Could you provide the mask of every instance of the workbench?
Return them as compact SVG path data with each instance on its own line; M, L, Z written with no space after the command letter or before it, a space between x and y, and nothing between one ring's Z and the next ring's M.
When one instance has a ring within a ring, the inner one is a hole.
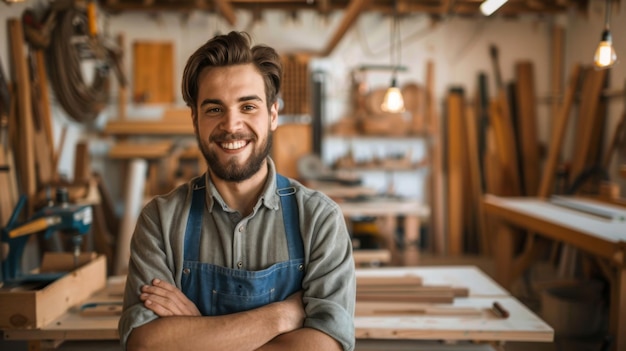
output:
M455 298L454 306L487 307L496 301L503 305L510 313L510 318L500 319L488 315L475 317L433 316L426 315L380 316L355 317L355 330L357 341L357 350L395 350L420 349L421 345L439 345L425 348L431 350L449 350L484 351L493 350L489 345L501 346L508 341L535 341L550 342L553 337L553 330L480 270L472 266L452 266L448 267L392 267L357 269L357 277L386 277L416 275L427 285L439 285L462 286L468 288L468 296L464 298ZM83 316L79 313L76 307L41 329L29 330L12 329L3 331L6 340L28 340L43 348L53 349L64 341L75 340L98 340L107 341L108 345L119 338L117 328L119 314ZM85 302L114 303L121 301L120 277L111 279L106 289L96 294ZM458 347L440 345L441 340L459 343ZM469 346L463 343L481 341L486 343Z
M420 223L420 219L430 216L430 208L419 201L415 199L408 199L393 197L377 196L373 196L361 201L337 201L344 216L349 221L351 217L368 216L375 217L380 219L380 224L379 228L384 238L386 249L391 252L392 263L397 265L412 264L416 262L409 262L401 261L396 249L395 235L398 225L398 217L403 217L404 239L404 248L417 249L419 246L420 234L419 236Z
M621 207L590 199L571 199L569 208L544 199L534 198L506 198L488 195L484 199L483 203L486 214L499 221L495 238L497 250L495 254L497 281L507 289L516 277L527 268L532 259L527 255L523 254L518 257L514 256L514 228L524 228L537 235L543 236L570 246L594 257L611 283L610 320L610 331L614 338L614 350L626 350L626 209ZM593 209L593 211L574 210L572 207ZM611 214L612 219L598 213Z
M494 302L499 302L511 315L505 319L498 318L487 313L479 316L445 316L422 314L391 316L356 316L355 321L355 332L357 340L357 351L375 349L370 346L385 340L388 346L378 350L408 350L410 346L420 351L424 342L435 340L443 340L448 343L455 342L459 344L459 351L466 347L470 350L480 350L482 346L461 346L468 342L492 345L503 348L506 342L519 341L552 342L554 330L482 271L473 266L442 266L440 267L390 267L357 269L357 280L361 277L403 277L414 275L421 277L424 285L433 286L443 286L464 287L468 289L468 296L454 299L453 306L488 310ZM439 350L427 347L426 349Z

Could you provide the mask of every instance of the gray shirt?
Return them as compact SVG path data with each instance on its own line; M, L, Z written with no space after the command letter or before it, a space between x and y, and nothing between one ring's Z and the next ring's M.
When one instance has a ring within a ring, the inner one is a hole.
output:
M343 345L344 350L354 350L354 311L356 287L351 241L339 206L322 193L307 188L293 179L289 179L296 190L300 227L304 248L305 273L302 284L306 318L303 326L317 329L331 336ZM206 195L199 255L200 261L230 268L255 271L289 259L287 244L279 197L276 193L276 173L274 163L268 158L269 175L264 190L250 215L246 217L228 207L206 173ZM132 330L159 317L144 306L139 298L141 286L149 284L155 277L181 288L184 235L191 203L193 179L165 195L155 197L145 206L138 219L131 243L131 253L124 299L124 310L119 323L119 332L123 346Z

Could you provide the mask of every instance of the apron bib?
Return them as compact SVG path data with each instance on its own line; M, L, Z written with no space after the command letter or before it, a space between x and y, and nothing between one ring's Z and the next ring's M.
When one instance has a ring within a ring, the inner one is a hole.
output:
M295 195L296 189L290 186L288 179L277 173L277 193L280 197L289 255L289 259L258 271L251 271L229 268L198 261L200 237L202 229L202 220L205 204L205 181L203 176L194 186L191 206L184 239L184 258L181 284L183 293L196 305L203 316L214 316L235 313L257 308L273 302L281 301L301 289L302 280L304 275L304 250L299 228L298 210Z

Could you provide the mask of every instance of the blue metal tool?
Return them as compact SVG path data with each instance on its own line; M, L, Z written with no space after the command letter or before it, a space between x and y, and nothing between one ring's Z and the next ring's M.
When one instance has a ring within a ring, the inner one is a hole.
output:
M17 226L17 221L26 203L26 196L21 196L6 226L2 230L0 241L9 245L9 252L6 258L2 262L2 281L21 280L28 277L21 273L20 267L23 253L30 235L43 232L46 239L56 232L60 232L71 235L74 247L74 263L77 265L83 235L89 232L93 218L91 205L72 205L67 202L67 189L57 189L57 203L51 203L37 212L23 224Z

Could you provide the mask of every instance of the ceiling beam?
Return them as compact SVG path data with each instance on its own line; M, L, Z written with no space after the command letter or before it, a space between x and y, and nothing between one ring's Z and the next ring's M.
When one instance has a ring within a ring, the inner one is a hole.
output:
M216 6L219 11L226 20L231 26L235 26L236 22L236 15L233 7L229 0L214 0Z
M334 49L343 37L348 30L353 24L358 17L366 6L370 0L351 0L337 29L331 39L322 53L322 56L327 56L331 54Z

